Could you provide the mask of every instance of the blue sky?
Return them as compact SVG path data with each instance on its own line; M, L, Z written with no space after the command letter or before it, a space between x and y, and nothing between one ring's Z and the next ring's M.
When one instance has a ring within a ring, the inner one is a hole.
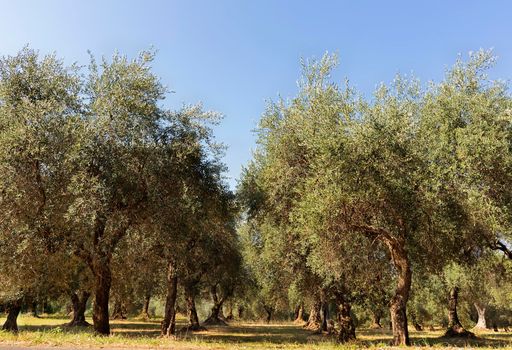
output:
M54 51L68 62L88 63L87 49L97 55L110 55L116 50L131 56L153 45L159 52L153 68L168 87L176 92L168 97L166 104L175 109L185 103L203 102L206 108L218 111L226 115L222 125L216 129L217 138L228 146L225 161L229 168L230 184L234 187L242 165L250 159L254 143L254 129L268 99L293 96L296 92L300 58L319 57L326 51L339 53L340 66L335 75L337 79L348 77L353 85L367 95L381 82L390 82L396 73L413 73L422 80L439 80L460 53L464 55L480 48L493 48L500 61L492 75L506 80L512 76L512 1L327 1L227 0L137 1L79 0L57 1L0 0L0 55L13 54L27 44L43 53Z

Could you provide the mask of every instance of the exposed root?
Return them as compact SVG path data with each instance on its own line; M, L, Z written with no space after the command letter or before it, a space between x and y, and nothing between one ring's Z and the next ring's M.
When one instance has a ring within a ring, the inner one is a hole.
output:
M468 331L462 327L457 326L453 326L455 327L448 328L443 336L444 337L453 337L462 338L475 339L476 335L472 332Z
M65 324L66 327L87 327L91 326L91 324L84 320L76 321L78 320L73 320L70 322Z
M203 323L203 325L218 326L228 326L228 323L224 320L220 318L214 318L208 317Z

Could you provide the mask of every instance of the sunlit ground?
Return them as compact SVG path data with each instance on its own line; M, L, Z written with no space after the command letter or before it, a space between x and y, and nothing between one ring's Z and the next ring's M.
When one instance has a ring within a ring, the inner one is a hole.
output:
M50 317L35 318L30 316L20 316L19 321L20 331L17 335L0 331L0 345L29 345L62 346L70 349L79 346L87 347L118 348L128 347L182 349L336 349L344 348L355 349L364 347L387 348L392 335L388 329L375 330L365 329L358 329L357 333L358 341L340 347L331 336L313 334L292 323L254 323L234 322L227 327L208 327L207 331L191 333L179 332L177 339L159 338L159 320L146 321L136 320L111 321L113 335L109 337L94 336L90 328L76 329L63 326L68 320L64 318ZM414 347L481 348L512 348L512 333L490 331L479 333L477 340L451 339L442 338L443 331L439 329L432 332L421 332L411 331L411 337ZM178 329L185 325L185 320L181 318L178 321ZM5 319L0 318L2 324Z

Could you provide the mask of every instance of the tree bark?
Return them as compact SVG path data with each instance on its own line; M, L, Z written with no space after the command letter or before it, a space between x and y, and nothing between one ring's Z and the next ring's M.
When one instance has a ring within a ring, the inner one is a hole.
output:
M339 329L338 338L337 337L338 342L343 343L356 339L355 328L351 314L351 307L350 303L345 300L342 296L337 296L338 318Z
M87 302L91 294L87 291L82 291L81 296L80 296L75 292L71 292L70 298L71 297L73 316L72 320L66 325L73 327L80 327L89 326L90 324L86 321L85 317L85 313Z
M210 291L212 297L213 303L212 308L208 317L204 322L204 324L215 325L228 325L223 319L225 318L222 316L222 309L225 298L223 297L219 299L217 293L217 285L212 285Z
M172 259L168 264L167 279L167 292L165 308L164 318L161 324L161 336L171 336L175 334L175 323L176 311L175 307L177 294L177 289L178 279L175 263Z
M271 319L272 319L273 309L272 307L264 305L264 308L267 314L266 319L265 318L266 323L270 323Z
M14 332L18 332L17 318L21 310L22 305L22 301L23 300L19 299L14 301L8 306L8 313L7 318L4 324L3 325L2 330L4 330Z
M143 320L148 320L151 318L149 314L149 308L151 295L145 295L144 297L143 306L141 312L141 318L145 319Z
M369 327L373 329L378 329L382 328L382 325L380 323L380 321L382 317L382 312L379 310L374 310L372 313L372 325Z
M388 237L385 241L390 251L393 263L397 271L397 284L394 295L391 299L390 304L390 312L393 334L393 338L392 345L396 346L405 345L410 345L406 310L407 302L409 297L412 279L412 273L407 252L404 246L404 242L392 237Z
M228 313L226 317L226 320L230 321L234 319L233 308L233 304L231 303L229 303L228 308Z
M412 321L411 319L416 331L422 331L423 329L423 327L418 322L416 317L416 313L414 311L410 313Z
M186 330L193 331L205 330L205 328L200 325L197 313L195 301L195 297L191 291L185 290L186 295L187 315L188 315L189 323L187 327L186 326Z
M487 329L486 319L485 317L486 307L483 305L478 304L480 303L474 303L474 305L477 311L478 316L478 320L477 323L474 328L477 329Z
M96 256L93 261L93 272L95 280L94 291L95 301L94 299L93 314L93 324L95 333L102 335L110 335L109 312L109 299L112 277L110 266L110 254L101 254L104 256Z
M459 320L457 312L458 297L459 289L456 285L450 291L448 307L449 311L448 316L449 319L448 324L448 328L443 336L447 337L474 337L473 333L466 330L462 325Z
M320 332L322 327L321 310L322 304L321 300L317 300L313 305L311 309L307 323L304 326L304 328L315 331L316 332Z
M412 273L409 259L405 244L405 238L407 234L406 226L401 219L399 219L400 235L396 236L384 229L375 227L368 225L356 225L353 227L368 236L379 240L386 245L391 256L392 262L397 272L397 283L395 293L390 301L390 312L393 334L392 345L396 346L405 345L410 345L407 320L406 309L411 287Z
M127 319L125 309L126 309L124 304L121 300L117 300L116 298L116 301L114 303L114 307L113 309L111 318L114 319Z
M37 309L38 305L37 301L32 301L31 305L32 315L32 316L36 318L40 318L39 313L38 315L38 311Z
M328 311L328 302L324 300L322 303L322 309L321 307L322 315L322 325L321 330L323 331L327 331L328 329L328 316L329 318Z
M302 303L298 305L295 314L295 318L294 323L303 324L304 322L304 306Z

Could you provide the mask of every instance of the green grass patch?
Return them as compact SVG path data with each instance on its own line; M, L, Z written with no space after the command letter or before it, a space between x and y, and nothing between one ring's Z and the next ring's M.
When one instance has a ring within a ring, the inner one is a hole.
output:
M375 330L359 329L357 333L358 340L352 343L343 345L337 344L332 336L325 335L315 335L292 323L260 323L234 322L227 327L209 327L207 331L197 332L179 332L176 339L163 338L159 336L160 320L143 321L134 319L111 322L112 335L108 337L95 336L90 328L71 328L64 326L68 319L55 317L44 317L38 318L24 315L19 318L20 331L16 334L0 331L0 345L40 345L49 346L103 348L141 348L176 349L181 350L190 349L331 349L390 348L391 332L386 329ZM432 332L421 332L411 331L411 339L415 348L433 347L438 348L477 348L481 349L512 348L512 333L486 331L478 333L478 338L474 340L442 338L443 331L440 329ZM180 318L177 325L178 330L185 325L185 320ZM2 324L5 320L0 318Z

